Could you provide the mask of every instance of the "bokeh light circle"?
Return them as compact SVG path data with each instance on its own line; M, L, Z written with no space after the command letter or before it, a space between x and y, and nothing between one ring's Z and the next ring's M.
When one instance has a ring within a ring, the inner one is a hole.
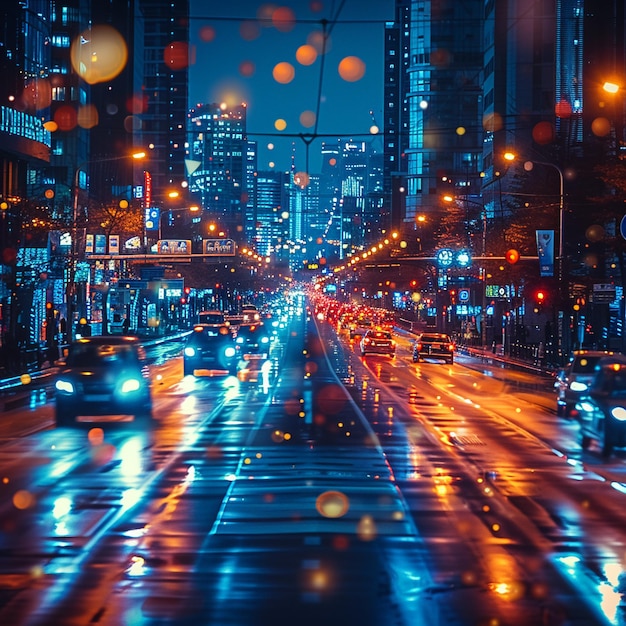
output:
M275 129L279 131L283 131L287 128L287 124L285 120L280 118L275 120L274 125Z
M77 124L77 112L71 105L62 105L55 111L54 120L57 125L59 130L64 131L69 131L74 129Z
M483 118L483 129L490 132L494 132L503 129L503 123L501 115L497 112L486 114Z
M309 110L301 112L299 118L301 125L307 128L313 127L315 124L316 116L314 112Z
M256 67L253 62L249 60L245 60L240 63L239 68L239 72L242 76L246 77L250 77L254 75Z
M170 43L164 50L163 58L166 66L172 70L180 70L186 68L189 63L189 52L188 45L184 42L176 41Z
M604 137L609 135L611 127L610 121L604 117L598 117L593 120L591 125L591 129L594 135L600 137Z
M272 23L274 27L277 30L281 32L288 32L294 29L295 23L295 14L291 8L283 6L275 9L272 13Z
M240 35L245 41L252 41L258 38L260 34L260 29L259 24L254 21L248 20L242 22L239 29Z
M296 54L296 59L301 65L308 66L312 65L316 61L318 54L314 46L308 44L304 44L297 49Z
M593 242L597 242L603 240L605 236L605 231L604 227L598 224L595 224L588 227L585 232L585 235L588 241Z
M215 30L212 26L207 25L202 27L199 32L199 37L201 41L206 42L210 42L214 40L216 35Z
M79 108L77 116L77 123L81 128L90 129L98 125L99 119L97 108L92 104L88 104Z
M556 103L555 108L555 113L557 117L562 118L569 118L572 113L572 108L570 103L566 100L563 99Z
M128 50L123 37L117 30L108 25L97 25L84 31L72 43L70 52L72 65L75 71L89 84L95 84L109 81L119 75L124 68L128 58Z
M346 495L338 491L330 490L319 495L316 500L316 509L321 516L328 518L338 518L343 516L349 511L349 501Z
M294 183L298 186L303 189L307 187L310 182L310 178L307 172L299 171L294 174Z
M555 130L553 124L547 121L538 122L533 128L532 133L533 140L538 144L543 145L551 143L555 138Z
M338 66L338 72L342 79L348 82L357 82L364 77L366 69L366 65L359 57L353 56L348 56L341 60Z
M325 34L321 31L313 31L308 35L307 40L308 44L314 47L318 54L322 54L326 53L330 51L332 47L331 42L332 41L330 36Z
M288 84L294 79L295 75L295 69L290 63L286 62L280 62L274 66L272 73L274 80L281 84Z

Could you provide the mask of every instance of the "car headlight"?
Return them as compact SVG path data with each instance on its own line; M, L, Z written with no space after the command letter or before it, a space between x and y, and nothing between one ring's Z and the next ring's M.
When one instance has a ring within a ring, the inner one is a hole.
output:
M141 386L140 380L136 379L128 379L123 382L121 388L121 392L125 394L134 392L139 390Z
M184 355L188 357L192 357L195 356L195 348L190 346L188 346L184 348Z
M573 381L570 385L570 389L573 391L580 392L586 391L588 388L588 384L577 381Z
M617 406L612 408L610 412L613 418L614 418L619 421L626 421L626 408L625 408L621 406Z
M236 343L239 344L243 344L244 342L244 341L243 337L237 337L236 339Z
M577 403L576 408L586 413L590 413L594 411L595 407L594 405L587 401L582 401L579 403Z
M73 383L67 380L60 379L55 382L55 388L59 391L68 394L73 394L75 392Z
M236 351L234 347L230 346L225 349L224 353L227 358L233 357L236 353Z

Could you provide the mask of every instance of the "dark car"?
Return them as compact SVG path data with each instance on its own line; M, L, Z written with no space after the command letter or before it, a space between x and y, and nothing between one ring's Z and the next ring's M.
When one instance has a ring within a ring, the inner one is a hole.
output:
M93 417L114 416L126 419L140 420L147 423L152 420L152 403L150 377L144 349L136 337L120 336L92 336L78 339L69 345L65 358L58 362L60 370L55 383L55 414L57 426L68 425L81 421L92 421Z
M236 350L232 333L228 325L216 326L212 324L196 324L187 339L183 351L183 368L185 376L211 373L215 371L223 371L234 373L236 365Z
M591 350L578 350L573 352L567 365L558 371L554 386L557 395L556 404L557 415L569 417L575 409L576 404L581 397L585 395L595 375L596 367L601 359L617 354L609 351Z
M369 354L385 354L394 357L395 355L396 345L391 332L384 330L369 330L364 335L360 343L360 351L362 356Z
M609 457L615 448L621 448L626 447L626 357L621 355L602 357L596 364L593 378L588 387L576 404L576 408L581 430L581 444L583 449L587 449L594 440L600 444L603 456Z
M422 359L427 358L442 359L452 364L454 359L454 352L455 346L449 335L442 333L435 333L425 332L420 335L414 343L412 356L413 362L417 362Z
M246 358L250 359L257 358L268 358L271 343L270 336L264 324L255 324L247 325L243 324L238 328L235 340L237 351L239 358Z

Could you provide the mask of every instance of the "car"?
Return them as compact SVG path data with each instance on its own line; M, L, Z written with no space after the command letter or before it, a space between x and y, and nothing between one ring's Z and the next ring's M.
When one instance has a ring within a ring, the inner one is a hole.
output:
M360 351L362 356L369 354L386 354L395 357L396 345L391 332L383 330L368 330L362 338L360 342Z
M442 359L451 364L454 362L454 351L455 347L454 343L448 334L431 332L423 332L413 344L412 359L414 363L426 358L431 358Z
M72 342L67 348L67 353L57 364L60 368L55 381L55 418L57 426L72 425L79 421L93 421L93 417L115 416L127 420L131 419L147 424L152 421L152 400L150 376L144 348L137 337L115 335L83 337Z
M240 359L245 358L249 359L260 358L268 358L271 341L269 334L264 324L251 324L247 325L243 324L238 328L235 341L238 356Z
M219 371L233 374L236 370L237 352L230 326L225 324L220 326L211 324L197 324L187 338L183 350L183 376L209 374Z
M592 380L576 403L577 418L580 422L581 445L584 450L588 449L594 440L600 444L603 457L610 457L614 449L626 447L626 355L602 356L596 363Z
M595 368L601 358L614 356L615 352L596 350L578 350L573 352L567 365L557 372L554 388L557 395L556 404L557 415L566 417L570 417L575 409L576 403L587 390L595 374Z
M351 339L362 338L369 330L373 329L373 322L369 319L363 318L354 320L350 325L349 330L349 338Z

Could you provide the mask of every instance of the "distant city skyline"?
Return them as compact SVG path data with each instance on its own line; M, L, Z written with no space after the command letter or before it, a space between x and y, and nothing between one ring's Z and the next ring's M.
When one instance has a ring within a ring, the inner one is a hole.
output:
M267 3L251 0L220 4L204 0L191 0L190 22L191 62L189 72L189 105L227 102L230 106L244 101L248 106L247 125L248 138L258 144L258 169L289 170L294 147L296 168L303 171L307 167L312 174L320 171L322 141L366 140L374 121L382 131L384 44L384 24L393 18L394 0L345 0L337 17L335 2L288 2L281 6L282 20L271 24ZM319 45L323 19L327 21L329 44L325 58L318 56L309 66L310 58L296 57L297 48L306 44ZM347 57L357 57L366 65L362 79L351 81L341 79L338 69L340 61ZM295 70L293 81L281 84L273 78L273 70L278 63L289 63ZM277 120L284 121L284 131L276 128ZM258 17L268 18L260 23Z

